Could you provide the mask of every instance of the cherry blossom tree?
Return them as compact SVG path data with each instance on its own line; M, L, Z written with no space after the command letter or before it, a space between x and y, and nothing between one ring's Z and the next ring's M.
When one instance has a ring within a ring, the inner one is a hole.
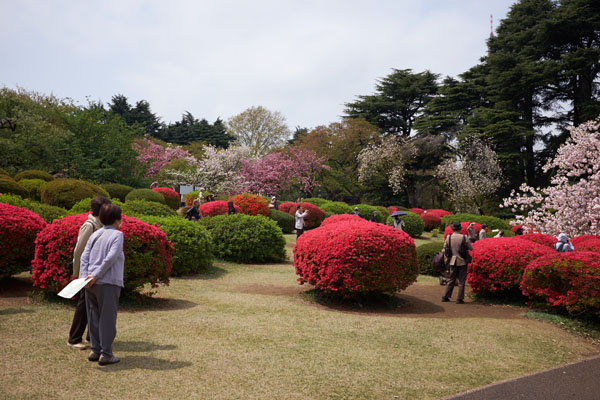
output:
M565 144L558 149L556 156L543 167L543 172L556 171L547 188L534 188L524 184L519 188L519 192L513 191L510 197L504 200L503 206L511 208L513 212L520 213L512 223L529 225L542 233L553 235L563 232L570 236L590 234L596 235L600 234L600 117L595 120L587 122L570 129L570 135Z
M164 147L145 138L132 143L133 148L139 155L135 158L147 167L145 174L148 177L154 176L164 167L172 161L176 159L180 159L192 164L196 162L196 159L188 152L182 149L180 146L168 145Z
M438 166L436 176L445 183L447 193L454 204L458 212L469 212L481 214L484 199L494 194L502 184L503 176L497 155L485 142L479 139L473 139L461 143L457 150L457 158L447 160Z
M417 150L413 144L395 136L388 136L375 143L370 144L362 150L360 152L357 157L358 161L358 176L359 182L367 185L378 176L384 175L388 181L389 187L393 190L394 194L398 194L404 187L405 163L416 155Z

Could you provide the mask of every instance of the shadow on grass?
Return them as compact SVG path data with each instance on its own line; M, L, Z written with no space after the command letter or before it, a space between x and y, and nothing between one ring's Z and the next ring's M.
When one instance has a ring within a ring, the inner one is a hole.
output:
M0 315L11 315L25 313L35 313L35 310L28 309L8 308L9 309L0 310Z
M216 265L212 265L211 267L197 275L180 276L176 279L191 280L207 280L218 279L227 274L228 272L227 270Z
M114 344L115 351L136 352L146 352L164 350L173 350L178 347L174 345L161 345L149 342L139 341L116 341Z
M154 297L143 294L134 293L128 295L122 296L119 302L119 307L120 311L127 312L148 311L179 310L190 309L197 306L197 303L182 299L166 298Z
M539 320L551 323L558 326L563 329L572 333L580 335L596 343L600 342L600 318L596 315L583 315L577 316L569 315L566 311L556 310L548 310L536 309L523 314L525 317Z
M175 370L192 366L193 364L190 362L173 361L147 356L126 356L121 358L121 361L117 364L100 367L97 368L106 373L128 370L137 369L157 371Z
M377 293L373 293L363 294L346 299L335 296L321 291L317 289L313 289L301 293L300 296L309 301L331 310L345 312L352 312L368 314L396 314L400 315L421 314L430 314L443 312L445 310L440 306L425 300L412 296L404 294L393 296Z
M527 307L527 299L518 288L514 288L514 289L492 294L493 293L483 293L477 294L471 293L470 296L477 303L493 305L507 305L521 307Z
M8 298L19 297L27 297L27 293L32 290L33 286L32 282L31 277L9 277L0 279L0 297Z

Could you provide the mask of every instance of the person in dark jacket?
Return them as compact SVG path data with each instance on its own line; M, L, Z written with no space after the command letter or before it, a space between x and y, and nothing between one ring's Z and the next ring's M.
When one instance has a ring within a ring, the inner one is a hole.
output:
M201 219L201 215L199 211L199 205L200 201L197 199L195 199L191 208L187 211L186 215L187 219L193 221L197 221Z
M378 222L377 219L377 211L373 211L371 216L370 218L370 222Z
M449 262L450 276L444 295L441 302L448 302L451 298L454 287L458 283L459 289L456 304L464 304L464 299L465 287L467 275L468 255L460 250L464 246L468 250L473 250L471 243L466 236L460 233L462 227L460 222L453 222L451 226L453 233L446 238L444 245L444 252L448 249L451 255Z
M228 201L228 215L236 214L236 212L233 201L229 200L231 201Z

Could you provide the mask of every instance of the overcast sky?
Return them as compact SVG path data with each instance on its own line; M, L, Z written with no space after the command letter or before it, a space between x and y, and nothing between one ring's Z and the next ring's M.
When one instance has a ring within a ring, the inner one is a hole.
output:
M339 120L346 102L353 101L356 96L373 93L376 80L396 69L428 70L439 74L455 76L476 64L486 51L485 43L490 31L490 14L494 15L494 26L505 16L514 0L319 0L278 0L148 1L110 0L94 1L0 0L0 50L0 86L18 87L72 99L86 105L86 97L108 103L114 94L124 94L132 104L141 99L147 100L155 113L167 122L179 120L184 110L213 122L218 116L225 120L249 107L259 105L284 114L290 127L311 127Z

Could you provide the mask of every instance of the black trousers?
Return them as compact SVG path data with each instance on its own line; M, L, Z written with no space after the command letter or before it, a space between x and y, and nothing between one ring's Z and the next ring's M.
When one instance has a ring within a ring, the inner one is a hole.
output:
M445 293L444 297L451 298L454 287L458 284L458 293L457 300L464 300L465 290L465 286L467 275L467 265L462 266L450 266L450 277L446 287Z
M82 289L78 294L78 298L75 311L72 322L69 335L68 343L73 344L81 343L82 341L83 333L85 332L87 324L87 317L85 295L85 290ZM89 341L89 330L85 339Z
M297 239L301 236L304 231L304 229L296 229Z

